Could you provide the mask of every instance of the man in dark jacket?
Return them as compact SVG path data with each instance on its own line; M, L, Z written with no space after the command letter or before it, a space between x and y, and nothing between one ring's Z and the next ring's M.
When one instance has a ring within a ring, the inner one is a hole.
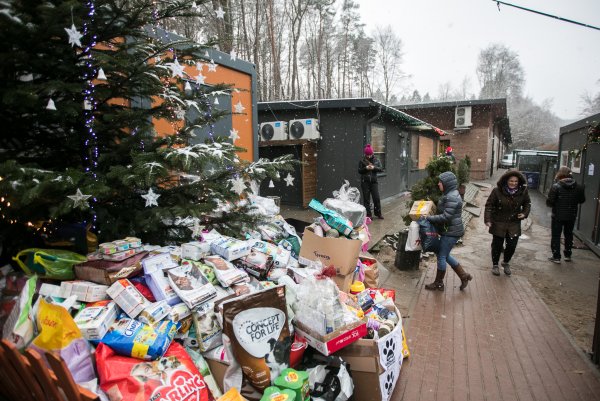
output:
M443 194L438 203L437 208L438 214L426 217L427 220L434 224L439 231L441 238L439 250L437 253L437 268L436 277L433 283L425 285L425 289L444 291L444 279L448 263L461 280L460 290L465 289L472 277L469 273L465 272L461 265L455 258L450 255L452 249L460 237L464 236L464 228L462 220L462 199L457 189L458 185L457 178L453 173L448 171L440 174L438 185Z
M370 204L372 196L374 207L374 213L379 219L383 219L378 186L378 173L382 172L383 170L381 163L374 155L373 149L369 143L364 149L364 157L359 162L358 167L358 171L361 177L361 187L363 198L363 204L366 209L367 216L372 217Z
M577 215L579 204L585 202L585 191L583 185L578 185L576 181L572 178L571 170L565 166L559 168L555 178L555 182L550 189L547 200L547 206L552 207L551 240L551 244L552 256L549 260L555 263L560 263L561 259L560 246L560 241L561 233L564 233L565 242L564 247L564 261L571 261L573 238L573 230Z

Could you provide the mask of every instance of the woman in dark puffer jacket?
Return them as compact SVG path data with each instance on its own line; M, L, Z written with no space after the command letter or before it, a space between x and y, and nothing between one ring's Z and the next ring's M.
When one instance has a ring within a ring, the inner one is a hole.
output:
M503 256L502 266L506 275L511 275L510 265L509 263L515 251L521 231L521 221L529 216L531 206L531 202L527 186L527 182L523 174L516 170L509 170L501 176L488 198L485 207L484 222L489 228L489 233L493 235L491 247L492 271L493 275L500 275L498 263L502 252Z
M436 225L441 235L440 249L437 253L437 269L435 281L430 284L424 285L427 290L444 290L444 279L448 263L461 280L460 290L465 289L472 278L470 274L466 273L458 261L449 254L460 237L464 236L464 228L462 220L462 200L458 191L458 183L455 175L451 172L442 172L439 177L438 186L443 193L442 197L439 201L437 207L438 214L426 217L427 220Z

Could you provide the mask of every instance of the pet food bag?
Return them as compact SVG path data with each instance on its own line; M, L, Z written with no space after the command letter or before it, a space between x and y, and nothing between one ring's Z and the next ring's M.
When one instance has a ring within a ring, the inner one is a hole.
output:
M205 263L213 268L217 279L223 287L228 287L235 283L249 281L249 275L244 271L235 267L232 263L218 256L210 256L203 259ZM248 251L245 256L250 253L249 249Z
M163 321L153 327L136 320L128 318L122 315L109 329L101 341L112 348L118 354L146 360L155 360L163 355L171 343L177 331L177 324L170 321Z
M39 330L39 334L33 341L30 346L42 355L47 351L59 354L65 361L69 370L71 373L75 382L86 382L95 378L91 347L87 340L83 338L80 330L67 310L61 306L48 303L42 298L39 305L37 316L37 322Z
M287 311L285 295L285 286L279 286L223 302L224 333L230 341L234 357L241 367L244 376L252 386L261 392L272 384L272 380L276 378L283 369L289 367L290 352L293 338L290 333L287 316Z
M183 347L177 343L173 343L161 358L155 361L142 361L134 358L117 355L108 345L100 344L96 351L97 370L101 388L112 401L168 401L172 400L185 401L214 401L206 382Z

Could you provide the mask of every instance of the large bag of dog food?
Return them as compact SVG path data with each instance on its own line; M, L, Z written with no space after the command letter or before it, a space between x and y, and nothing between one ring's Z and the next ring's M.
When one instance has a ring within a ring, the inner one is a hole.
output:
M96 351L96 358L99 381L102 389L112 401L169 401L173 400L184 401L210 401L214 400L204 379L183 347L177 343L172 343L163 357L154 361L143 361L134 358L118 355L108 346L101 342Z
M290 353L293 340L288 324L285 294L285 286L278 286L223 302L223 330L230 342L235 360L239 363L244 376L254 388L261 392L270 385L283 369L289 367Z

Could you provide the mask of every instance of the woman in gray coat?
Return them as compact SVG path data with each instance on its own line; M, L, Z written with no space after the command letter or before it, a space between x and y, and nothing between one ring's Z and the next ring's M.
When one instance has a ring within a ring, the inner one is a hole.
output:
M438 187L442 191L443 195L439 201L437 207L438 214L426 217L426 219L436 226L441 236L440 246L437 255L437 268L435 281L430 284L424 285L427 290L444 290L444 280L447 264L452 268L459 277L461 281L460 291L465 289L472 277L469 273L465 272L461 265L455 258L450 255L452 249L460 237L464 236L464 228L462 220L462 199L457 189L458 185L456 176L451 172L442 172L439 177Z
M493 275L500 275L499 266L500 254L503 253L503 259L502 266L506 275L511 275L510 261L515 252L519 237L521 233L521 221L529 216L531 206L531 202L527 187L527 182L523 174L516 170L509 170L501 176L488 198L485 207L484 222L489 228L489 233L493 235L491 247L492 271Z

